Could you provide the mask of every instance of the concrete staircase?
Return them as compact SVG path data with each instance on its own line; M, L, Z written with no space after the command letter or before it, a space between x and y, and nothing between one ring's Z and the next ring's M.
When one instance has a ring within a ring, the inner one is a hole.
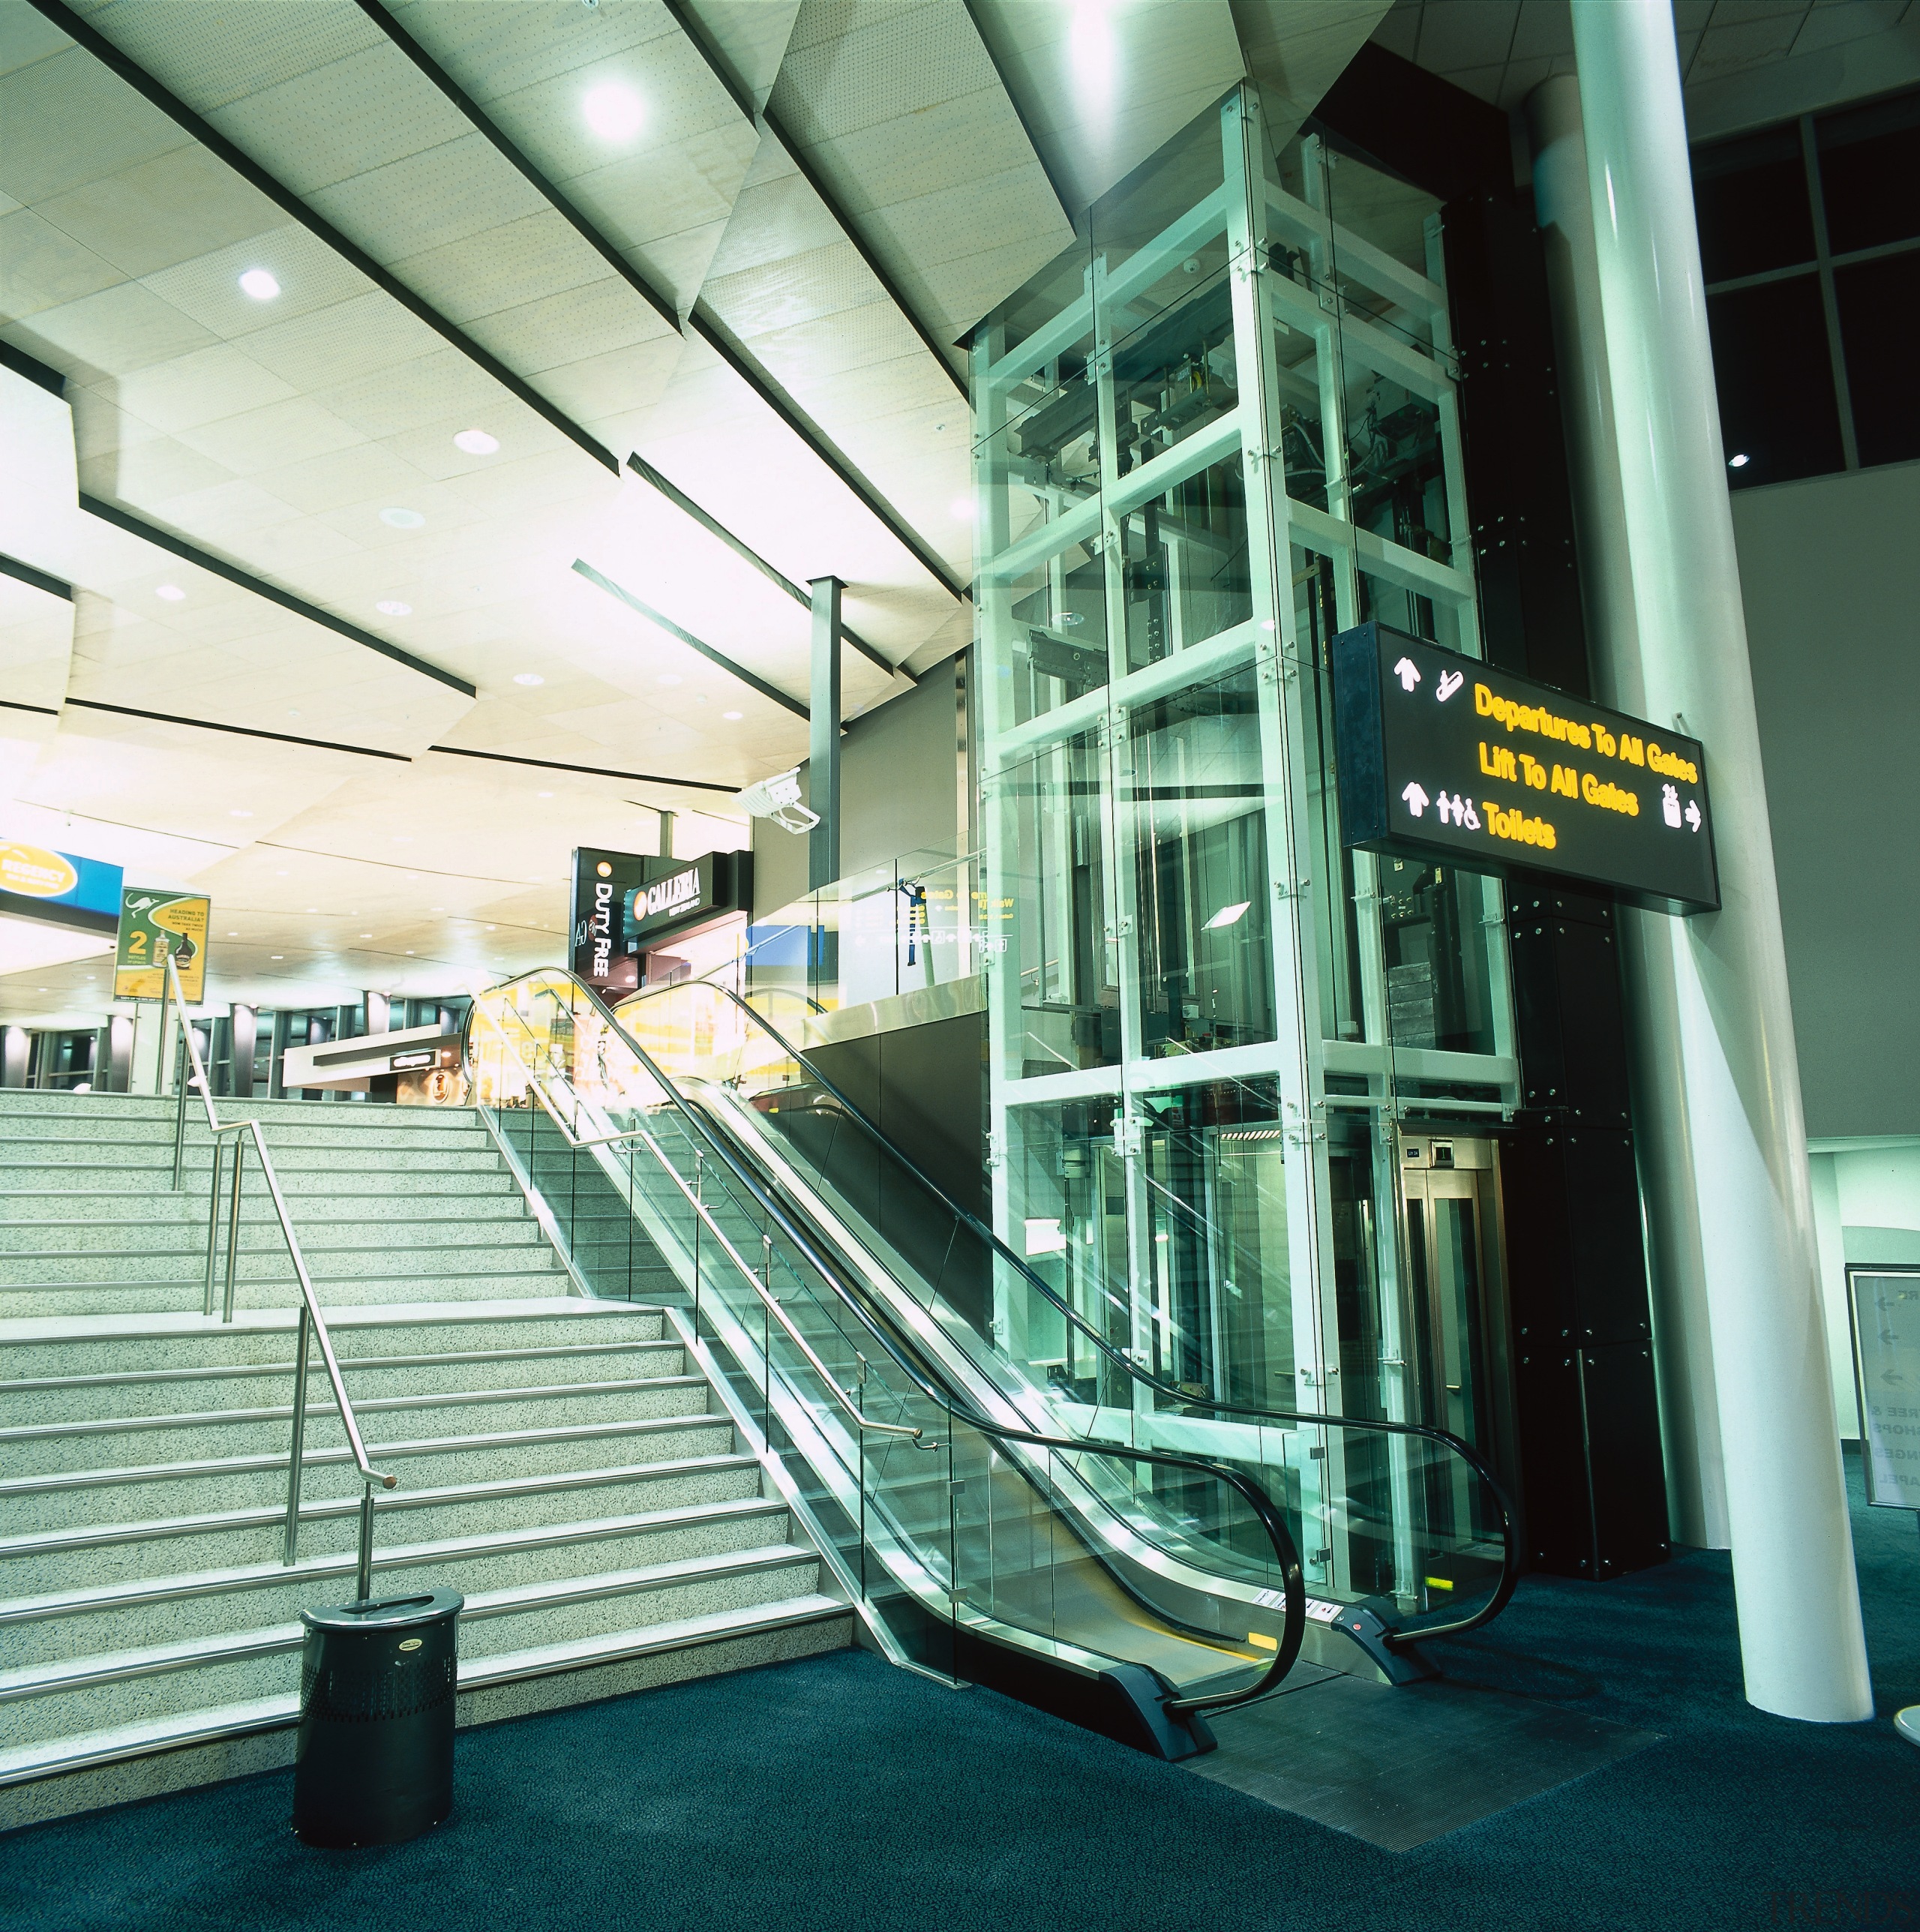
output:
M221 1102L222 1120L260 1120L324 1306L566 1294L566 1274L473 1110L269 1101ZM0 1090L0 1317L182 1311L200 1307L213 1146L197 1102L189 1108L182 1190L172 1190L175 1104L157 1099ZM241 1306L293 1306L298 1290L273 1210L250 1154L243 1202L238 1300Z
M209 1155L204 1125L190 1131L187 1185L172 1192L172 1105L126 1097L0 1094L0 1825L286 1761L297 1706L300 1606L351 1598L358 1486L323 1376L310 1383L298 1562L282 1558L297 1289L263 1189L250 1164L236 1321L201 1316ZM477 1115L466 1111L230 1102L222 1112L262 1119L374 1460L401 1479L376 1513L376 1592L462 1590L461 1721L477 1721L847 1643L849 1611L668 1311L579 1298Z

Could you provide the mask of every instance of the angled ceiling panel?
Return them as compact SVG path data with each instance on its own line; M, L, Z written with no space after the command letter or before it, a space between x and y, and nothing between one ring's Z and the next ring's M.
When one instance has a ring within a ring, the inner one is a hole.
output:
M1112 0L1107 4L1033 4L1033 0L972 0L972 8L1001 74L1076 215L1156 152L1243 76L1244 63L1228 0Z
M947 343L1072 241L1071 231L966 8L943 0L805 0L770 105L862 231L938 340Z

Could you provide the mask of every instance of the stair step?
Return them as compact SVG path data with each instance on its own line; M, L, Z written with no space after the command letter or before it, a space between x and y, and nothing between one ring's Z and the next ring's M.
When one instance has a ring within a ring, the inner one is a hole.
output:
M8 1486L14 1480L116 1466L116 1459L155 1448L174 1462L224 1455L286 1453L293 1414L291 1404L257 1408L203 1411L0 1428L0 1472ZM452 1431L489 1419L497 1432L506 1429L680 1415L704 1410L709 1390L703 1376L681 1374L607 1381L431 1392L352 1402L369 1455L377 1461L385 1452L382 1434L417 1417L443 1416ZM304 1441L309 1454L337 1446L344 1440L341 1419L323 1380L305 1410Z
M605 1511L610 1492L634 1497L631 1514L734 1501L760 1494L760 1466L752 1456L732 1452L601 1467L385 1493L376 1498L376 1546L406 1533L415 1542L454 1534L466 1517L478 1516L492 1532L569 1522L584 1502ZM0 1597L38 1595L134 1581L142 1577L277 1562L282 1552L285 1508L278 1500L271 1504L143 1520L70 1525L0 1538ZM314 1556L356 1547L358 1515L358 1496L345 1494L321 1500L302 1499L300 1548Z
M289 1353L275 1361L25 1378L0 1382L0 1396L8 1428L194 1412L214 1406L254 1408L289 1399L296 1364ZM656 1376L683 1372L682 1349L677 1339L622 1340L552 1346L394 1354L364 1354L342 1358L354 1402L428 1390L431 1384L456 1378L460 1388L477 1391L502 1387L518 1378L521 1386L579 1378L602 1369Z
M721 1610L599 1636L502 1652L460 1664L460 1688L468 1692L538 1676L823 1621L848 1614L846 1604L832 1596L812 1592L739 1609ZM297 1691L289 1690L241 1702L140 1720L81 1734L0 1749L0 1786L250 1732L291 1726L299 1714Z
M606 1584L609 1576L641 1580L621 1588L680 1586L711 1569L734 1577L814 1559L813 1552L793 1544L784 1499L753 1497L628 1516L582 1520L375 1550L376 1578L382 1592L455 1588L480 1600L511 1600L514 1609L579 1604L621 1593ZM0 1702L66 1687L68 1669L86 1672L100 1654L186 1646L230 1631L296 1621L301 1607L351 1594L357 1556L352 1548L302 1556L295 1565L268 1563L0 1601L0 1626L12 1667L0 1672Z
M192 1314L103 1315L65 1318L28 1318L0 1323L0 1341L10 1370L21 1376L246 1364L290 1359L298 1311L289 1307L240 1309L231 1324ZM457 1303L327 1305L325 1309L337 1351L344 1360L364 1354L428 1353L445 1348L472 1350L509 1349L534 1343L592 1343L612 1336L656 1340L664 1333L659 1312L625 1303L549 1296Z
M596 1444L644 1445L655 1458L676 1459L732 1451L734 1443L731 1419L710 1409L699 1412L592 1424L571 1424L382 1443L377 1449L378 1466L402 1480L472 1481L563 1472L578 1467L580 1456ZM0 1516L14 1534L92 1522L118 1522L128 1514L128 1496L150 1497L155 1516L184 1513L174 1498L195 1486L218 1485L223 1508L284 1506L289 1457L284 1445L276 1453L198 1459L180 1462L94 1468L0 1480ZM303 1463L303 1496L315 1499L360 1494L360 1481L348 1451L343 1447L308 1451Z

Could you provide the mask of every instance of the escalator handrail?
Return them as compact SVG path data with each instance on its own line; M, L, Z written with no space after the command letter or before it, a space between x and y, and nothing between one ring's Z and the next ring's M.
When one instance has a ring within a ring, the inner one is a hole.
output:
M1289 1529L1261 1486L1228 1465L1173 1452L1054 1437L1006 1425L979 1413L964 1396L938 1385L938 1378L908 1357L774 1197L719 1139L590 987L565 968L543 968L502 983L503 988L523 979L563 977L597 1007L712 1154L770 1216L874 1340L935 1407L995 1441L1018 1442L1067 1456L1094 1456L1178 1469L1224 1482L1245 1501L1268 1536L1282 1582L1283 1629L1274 1660L1253 1683L1239 1690L1158 1700L1170 1712L1220 1711L1258 1700L1279 1686L1297 1660L1306 1634L1306 1596L1300 1562ZM643 1135L657 1161L685 1192L683 1181L651 1135ZM847 1407L844 1393L802 1340L808 1361ZM463 1024L463 1057L471 1066L472 1030L477 999ZM920 1436L920 1430L866 1422L856 1408L850 1410L856 1425ZM488 1016L506 1046L526 1060L490 1013ZM770 1305L777 1307L747 1268L743 1271ZM529 1066L529 1082L538 1091L540 1077ZM624 1136L582 1142L583 1146L603 1144ZM799 1339L783 1312L782 1326ZM1154 1607L1171 1624L1177 1620Z
M1198 1408L1264 1420L1424 1438L1436 1442L1460 1456L1487 1488L1499 1513L1502 1540L1502 1570L1494 1591L1484 1606L1463 1618L1388 1632L1384 1639L1389 1645L1460 1634L1491 1622L1509 1603L1518 1582L1520 1554L1516 1510L1498 1478L1480 1453L1462 1438L1434 1426L1312 1412L1295 1412L1210 1399L1203 1403L1145 1368L1112 1344L988 1226L951 1197L912 1160L884 1137L861 1109L767 1020L730 989L711 981L702 982L740 1007L878 1144L955 1217L977 1234L1117 1368L1184 1408ZM622 1005L685 990L683 984L636 993ZM622 1025L620 1031L637 1053L643 1052Z

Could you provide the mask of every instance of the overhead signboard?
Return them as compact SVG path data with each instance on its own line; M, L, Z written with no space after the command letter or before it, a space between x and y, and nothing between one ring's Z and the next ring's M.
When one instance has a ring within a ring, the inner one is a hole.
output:
M124 884L121 867L16 840L0 838L0 911L82 929L110 932L116 928Z
M1342 841L1348 846L1451 862L1483 873L1524 870L1557 874L1662 910L1717 910L1720 898L1703 749L1697 741L1370 622L1336 637L1331 646Z
M569 923L572 970L602 994L626 993L638 988L639 969L638 957L628 953L621 928L626 895L634 886L645 885L647 868L660 862L647 856L596 848L575 849Z
M115 965L115 998L158 999L162 997L165 981L165 962L170 956L176 961L184 1000L196 1005L203 999L210 904L208 898L145 888L128 888L122 892Z

